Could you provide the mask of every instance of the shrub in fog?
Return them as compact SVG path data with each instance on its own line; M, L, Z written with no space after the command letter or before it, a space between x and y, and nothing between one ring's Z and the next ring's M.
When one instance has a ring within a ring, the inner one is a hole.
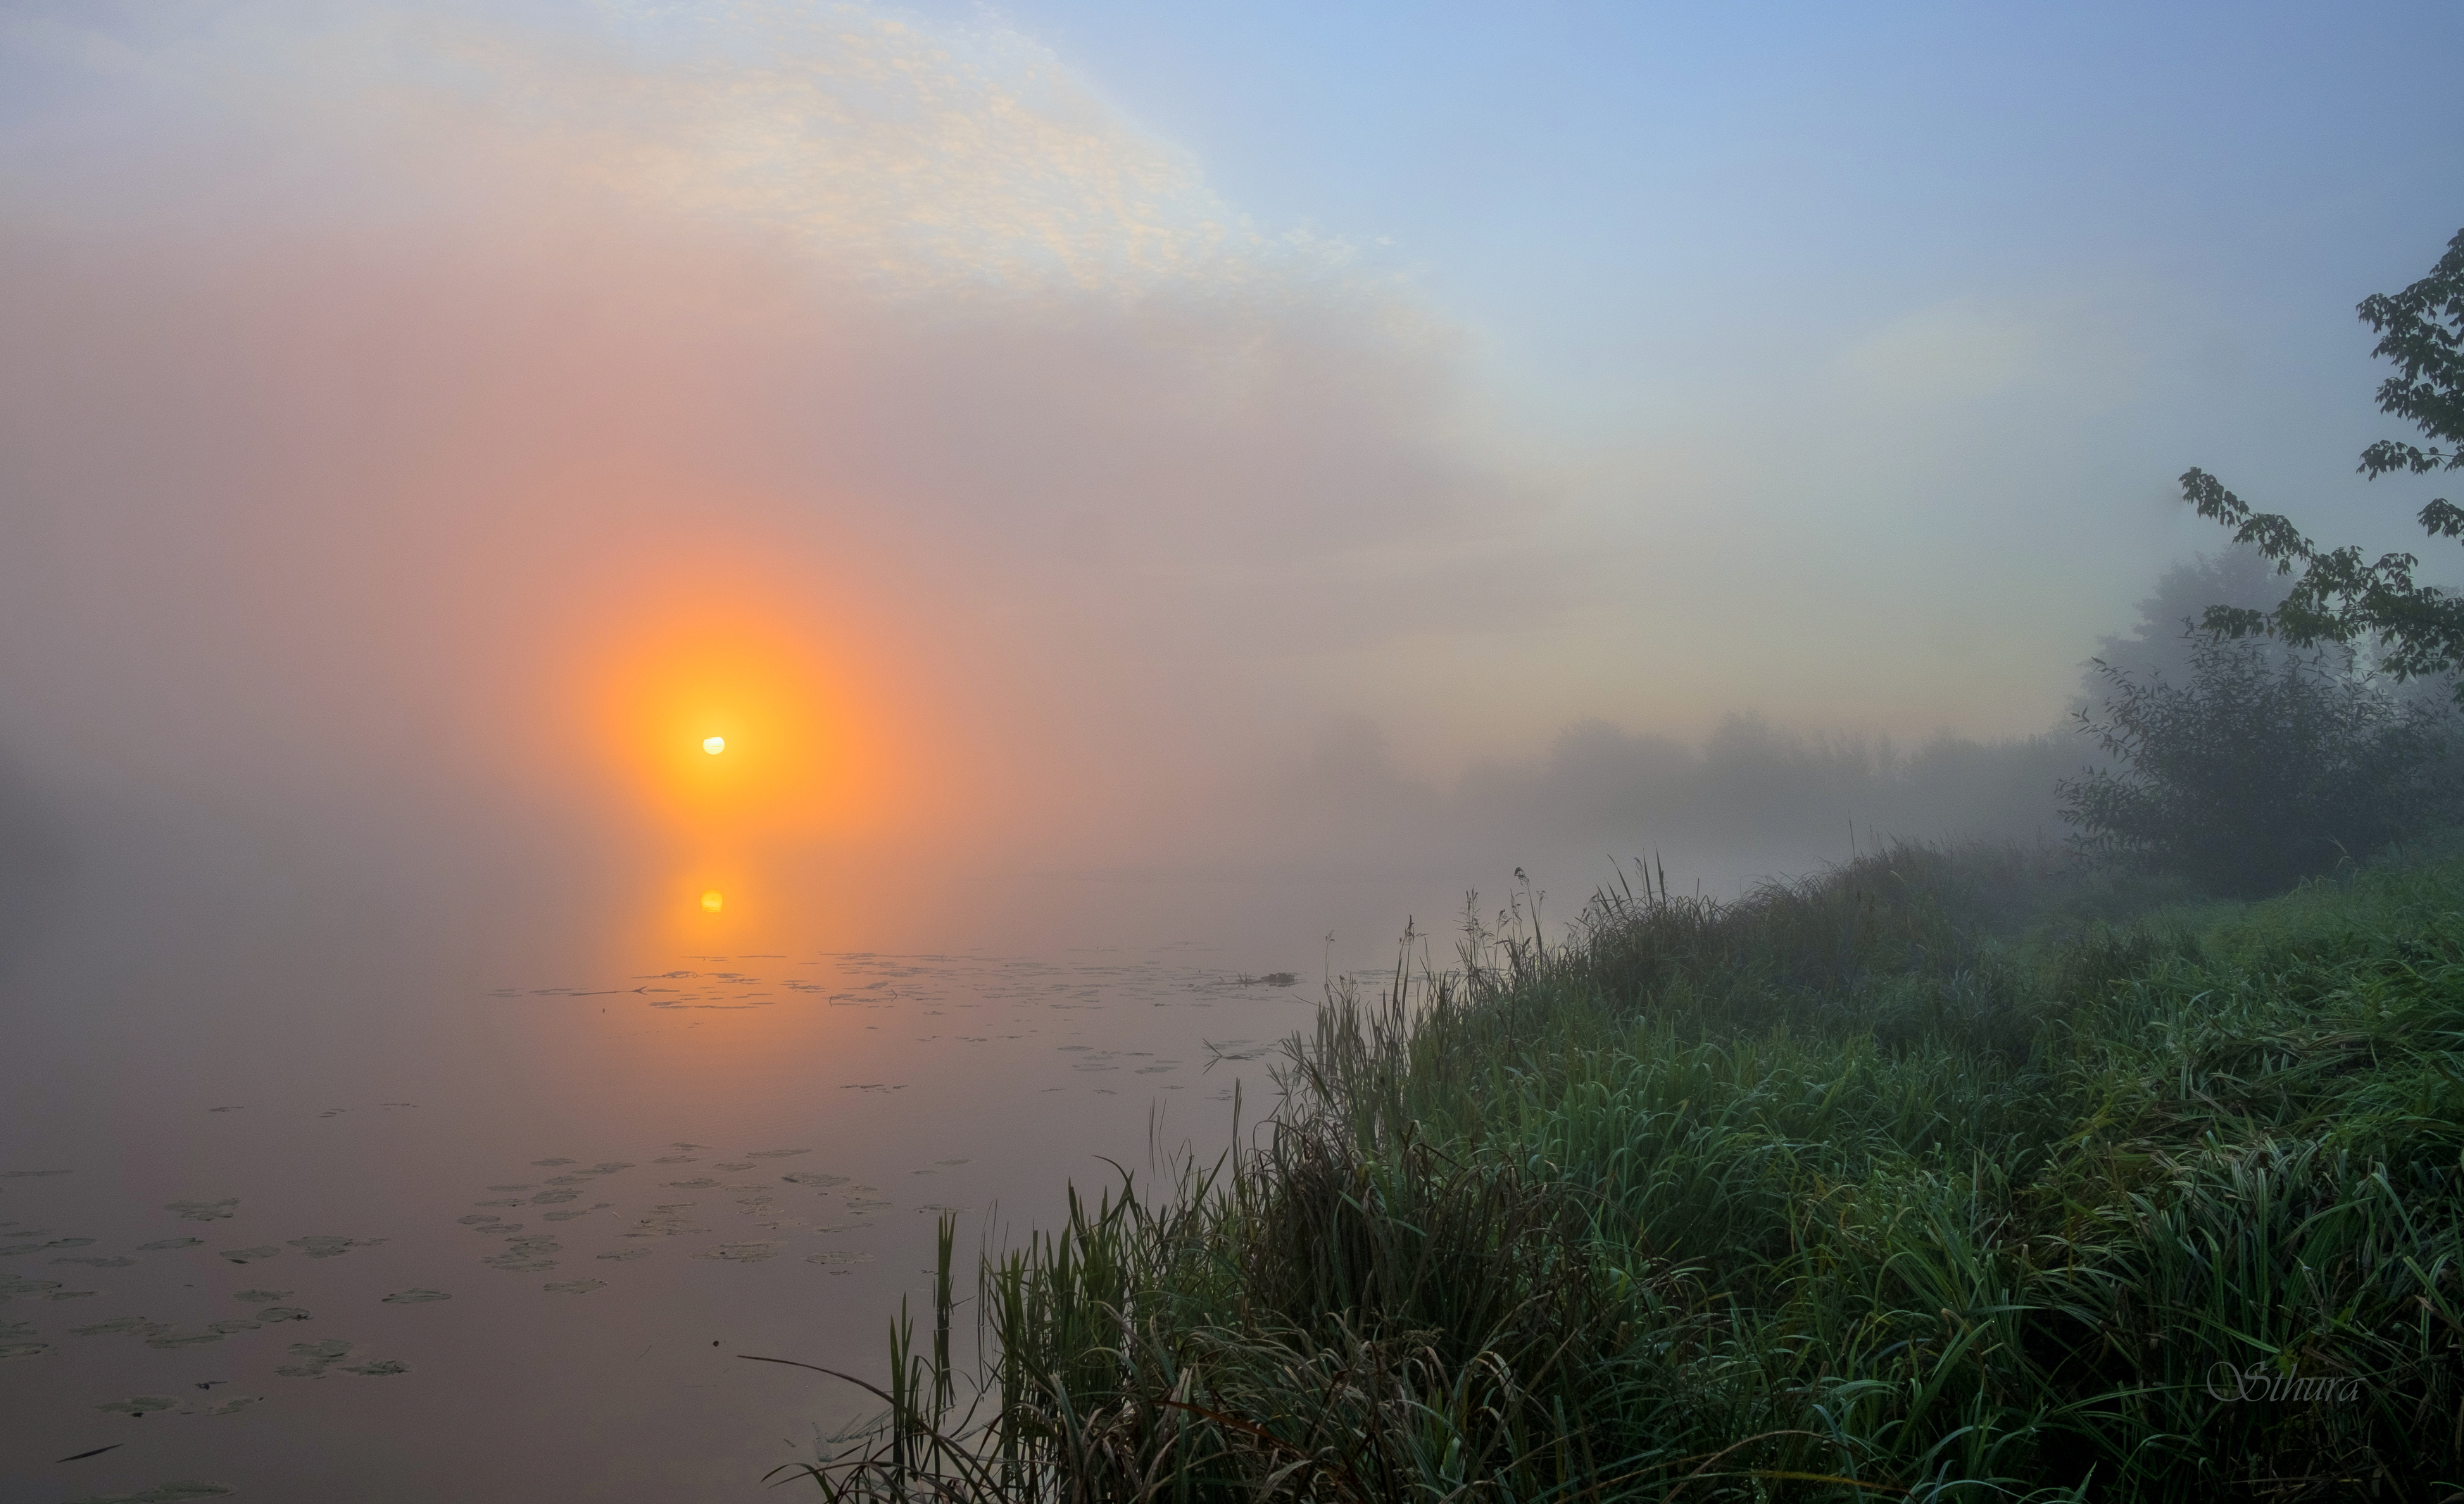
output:
M2102 695L2077 718L2115 763L2059 783L2062 818L2080 829L2074 843L2090 852L2180 874L2219 893L2258 894L2278 890L2455 813L2453 717L2420 697L2394 695L2358 669L2349 649L2290 658L2264 639L2230 640L2186 632L2187 672L2178 678L2099 662Z

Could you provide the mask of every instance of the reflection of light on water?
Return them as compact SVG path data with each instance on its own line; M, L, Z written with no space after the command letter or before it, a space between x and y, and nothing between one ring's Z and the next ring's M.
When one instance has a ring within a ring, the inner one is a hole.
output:
M717 913L722 909L724 901L723 895L715 890L704 892L700 901L702 909L709 913Z
M710 755L718 755L725 750L725 739L719 736L712 736L704 740L702 743L703 750Z

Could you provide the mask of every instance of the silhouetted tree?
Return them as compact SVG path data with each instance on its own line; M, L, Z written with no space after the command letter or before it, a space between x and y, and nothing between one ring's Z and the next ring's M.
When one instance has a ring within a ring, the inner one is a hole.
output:
M2423 675L2449 675L2459 706L2464 700L2464 595L2414 582L2415 555L2392 552L2370 564L2354 545L2321 551L2283 515L2255 513L2214 476L2195 467L2181 476L2184 497L2201 515L2234 527L2234 539L2256 547L2285 574L2302 568L2290 593L2273 609L2211 605L2202 619L2208 630L2233 638L2271 634L2298 648L2371 642L2380 668L2399 680ZM2359 317L2382 338L2372 353L2398 366L2377 392L2381 411L2411 420L2430 438L2456 446L2451 450L2383 439L2363 451L2359 470L2372 478L2390 472L2417 475L2464 467L2464 231L2459 231L2429 276L2395 295L2373 295L2359 305ZM2417 520L2431 537L2464 538L2464 510L2440 498L2425 505Z
M2100 662L2103 694L2077 718L2118 764L2058 783L2062 819L2081 828L2074 843L2084 851L2182 874L2215 892L2253 895L2276 891L2455 813L2456 792L2444 707L2390 694L2356 669L2353 651L2337 645L2304 657L2289 657L2262 640L2233 640L2191 630L2184 623L2189 673L2181 679Z

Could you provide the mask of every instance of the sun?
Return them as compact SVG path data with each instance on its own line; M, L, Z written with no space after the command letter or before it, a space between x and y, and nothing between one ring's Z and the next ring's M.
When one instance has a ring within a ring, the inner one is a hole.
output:
M713 736L705 739L701 744L704 751L708 754L715 756L723 752L725 748L724 737Z
M713 890L704 893L700 900L702 909L709 913L717 913L722 909L724 901L723 896L719 891Z

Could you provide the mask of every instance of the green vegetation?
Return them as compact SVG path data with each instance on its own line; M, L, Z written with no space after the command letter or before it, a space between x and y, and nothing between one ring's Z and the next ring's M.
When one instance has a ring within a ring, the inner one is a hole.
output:
M2260 640L2229 640L2188 632L2188 671L2181 682L2098 663L2105 694L2076 719L2116 763L2058 783L2064 819L2082 828L2075 844L2087 852L2182 874L2216 892L2252 896L2269 894L2459 812L2451 707L2398 696L2357 670L2352 650L2332 648L2300 658Z
M2271 634L2304 649L2322 643L2372 645L2382 669L2397 678L2448 676L2459 705L2464 705L2464 594L2415 581L2416 556L2392 552L2372 563L2353 544L2322 550L2283 515L2256 513L2214 476L2195 467L2181 476L2184 498L2203 517L2233 527L2235 541L2255 546L2285 573L2302 569L2289 594L2272 610L2217 606L2205 612L2204 626L2230 636ZM2394 440L2378 440L2362 451L2358 470L2372 479L2386 474L2425 475L2464 467L2464 231L2457 232L2429 276L2394 295L2371 295L2357 307L2360 320L2382 337L2372 353L2397 366L2376 393L2381 411L2414 423L2425 436L2454 446L2448 450ZM2415 519L2430 539L2464 539L2464 509L2438 498L2424 505Z
M948 1240L932 1357L911 1355L901 1327L889 1422L803 1474L838 1497L1096 1500L1305 1499L2452 1498L2464 1470L2464 857L2416 853L2249 905L2189 902L2187 891L2044 854L1903 847L1730 903L1622 888L1595 901L1568 944L1547 947L1519 899L1494 930L1469 923L1458 968L1398 970L1379 999L1339 990L1284 1067L1285 1098L1251 1152L1154 1189L1127 1185L983 1269L981 1408L960 1413L949 1356Z

